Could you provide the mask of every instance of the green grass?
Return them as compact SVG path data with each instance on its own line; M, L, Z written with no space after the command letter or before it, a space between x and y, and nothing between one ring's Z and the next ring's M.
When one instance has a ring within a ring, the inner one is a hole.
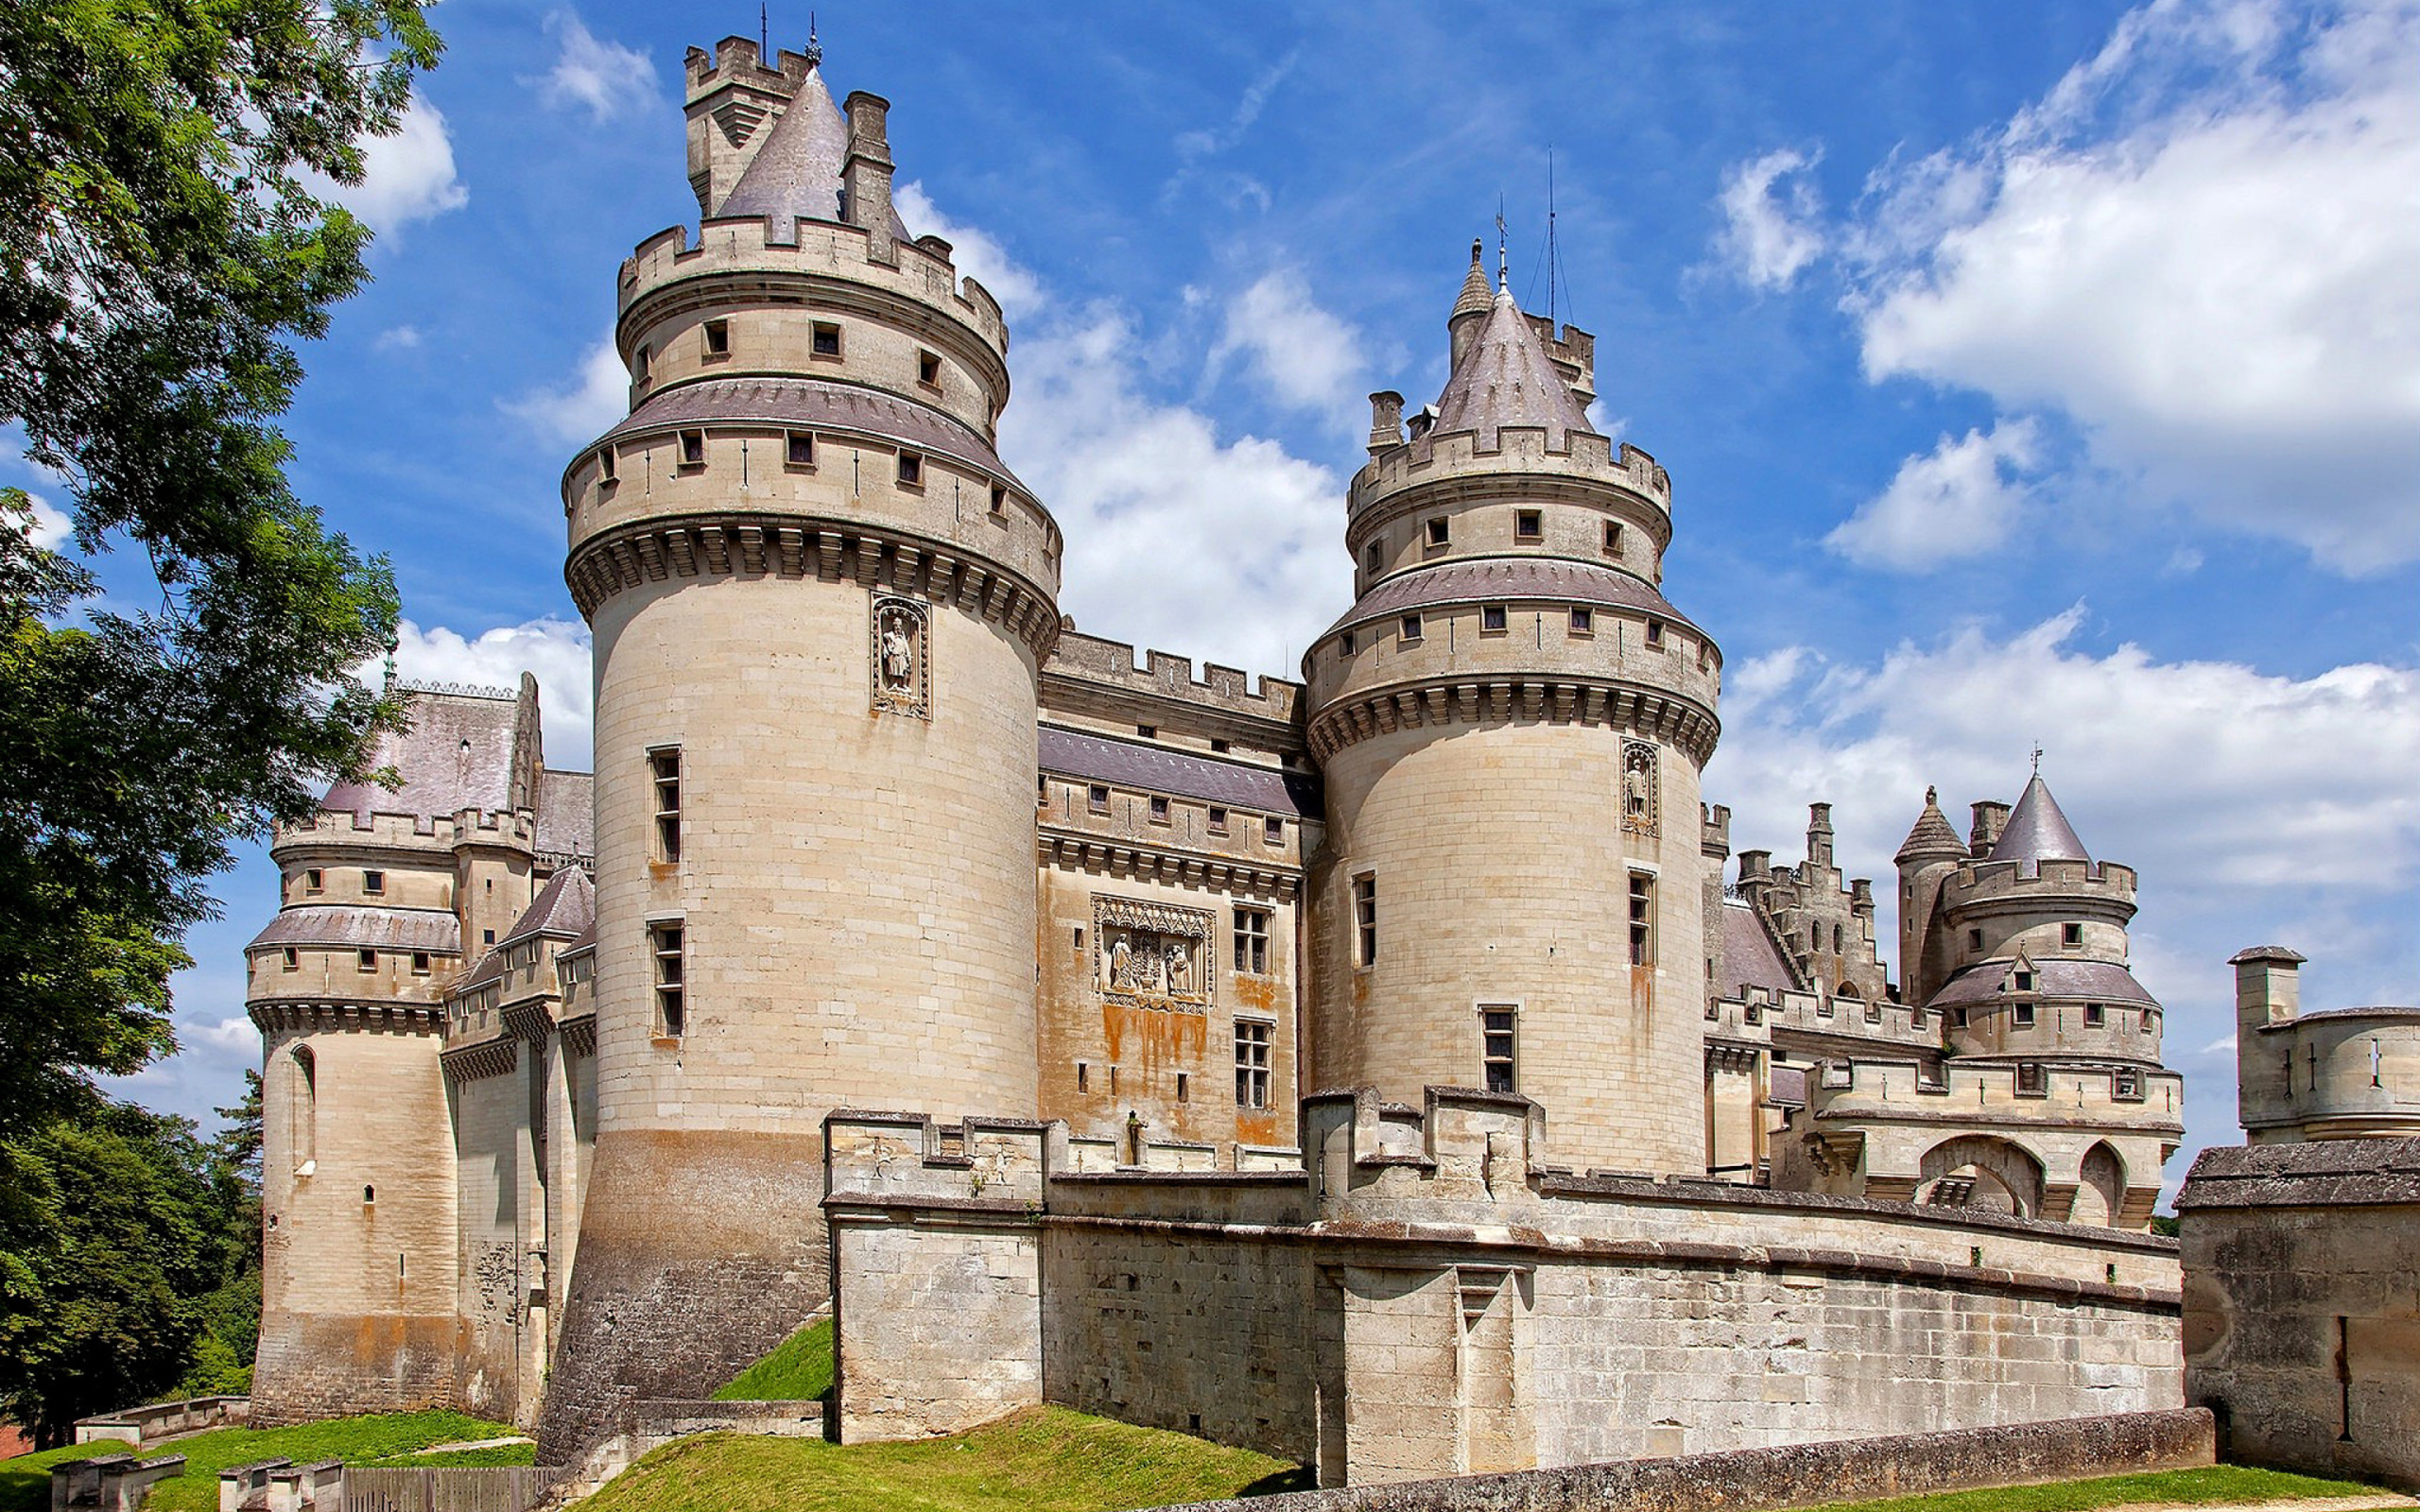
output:
M2259 1503L2379 1494L2377 1486L2250 1468L2224 1465L2202 1469L2145 1473L1999 1488L1828 1504L1810 1512L2096 1512L2100 1509L2146 1504L2198 1505Z
M348 1463L389 1462L436 1444L493 1438L515 1434L512 1427L445 1411L332 1419L282 1429L217 1429L144 1450L144 1458L181 1453L188 1458L183 1476L158 1485L146 1503L147 1512L214 1512L217 1504L217 1469L279 1457L302 1465L340 1458ZM49 1469L60 1461L125 1452L125 1445L100 1441L0 1461L0 1512L46 1512L49 1503Z
M715 1400L802 1400L821 1398L831 1388L834 1377L834 1322L827 1318L800 1330L712 1396Z
M651 1453L579 1507L579 1512L846 1512L875 1506L890 1512L1083 1512L1312 1488L1309 1473L1277 1459L1177 1434L1134 1427L1054 1407L1039 1407L960 1435L910 1442L838 1447L821 1441L713 1435L676 1443Z
M535 1444L526 1443L493 1446L481 1449L393 1455L361 1463L382 1467L495 1467L534 1465Z

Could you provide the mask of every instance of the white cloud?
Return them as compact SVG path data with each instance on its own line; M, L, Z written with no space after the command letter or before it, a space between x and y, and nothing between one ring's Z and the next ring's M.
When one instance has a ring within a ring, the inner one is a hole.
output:
M212 1050L231 1054L239 1053L257 1056L261 1042L260 1032L248 1017L236 1016L185 1024L180 1038L189 1048L197 1042Z
M416 350L424 344L424 335L417 327L409 324L402 324L380 333L373 342L373 350L382 352Z
M500 401L501 407L534 427L543 440L555 445L575 445L592 440L629 415L631 380L610 335L584 353L577 372L562 386L537 389L511 400Z
M415 94L396 133L364 141L365 170L361 183L342 186L315 174L302 174L303 182L319 197L339 202L380 233L393 232L412 221L429 218L467 204L468 193L458 178L452 146L441 112L425 97Z
M1887 487L1826 537L1827 546L1860 564L1915 571L1989 553L2005 542L2031 492L2019 476L2037 464L2039 429L2031 420L1999 421L1988 434L1971 428L1962 438L1943 435L1930 454L1907 456Z
M1231 358L1241 354L1251 371L1285 404L1336 418L1349 425L1358 398L1357 381L1363 369L1358 332L1317 304L1304 277L1290 269L1277 269L1264 275L1227 302L1221 336L1209 353L1209 369L1213 376Z
M1820 226L1820 199L1808 175L1822 155L1784 147L1727 169L1718 199L1726 219L1715 244L1718 260L1754 288L1787 289L1824 249L1824 237Z
M538 679L546 760L551 766L581 769L589 765L593 726L592 640L586 626L549 617L487 630L471 639L442 626L424 629L408 619L400 625L395 658L397 675L406 680L461 683L506 688L515 687L524 670Z
M560 43L561 51L554 68L541 79L523 81L537 84L543 103L555 109L583 108L592 123L599 124L653 108L662 98L657 77L645 53L595 37L573 9L550 11L544 23L546 32Z
M2012 410L2059 408L2075 419L2096 463L2127 479L2146 507L2180 504L2222 525L2286 538L2348 574L2420 559L2420 90L2411 86L2411 59L2420 55L2420 8L2403 2L2351 6L2309 25L2267 3L2156 3L2123 19L2105 47L1992 137L1875 172L1862 222L1849 232L1865 365L1871 377L1908 375L1985 392Z
M1038 279L1016 264L989 233L950 218L936 206L920 181L910 180L899 186L895 201L902 219L915 235L934 234L952 244L952 257L961 276L972 276L998 301L1004 314L1012 318L1030 313L1042 305L1043 294Z
M28 492L26 496L29 506L29 511L21 518L9 520L8 524L38 549L56 550L70 539L73 529L72 519L39 495Z

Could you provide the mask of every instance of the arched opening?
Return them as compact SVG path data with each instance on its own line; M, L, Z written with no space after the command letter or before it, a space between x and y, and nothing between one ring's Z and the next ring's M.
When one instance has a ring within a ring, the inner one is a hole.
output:
M1850 1000L1861 1000L1861 994L1854 982L1842 981L1836 986L1835 994L1839 998Z
M288 1129L292 1169L297 1176L311 1176L316 1166L316 1055L307 1043L295 1046L290 1057L291 1066Z
M1921 1162L1917 1201L1943 1206L1963 1207L2026 1217L2040 1216L2045 1178L2040 1161L2011 1141L1989 1136L1963 1135L1944 1142L1927 1152Z
M2079 1186L2070 1218L2072 1222L2104 1227L2115 1226L2123 1206L2127 1181L2122 1160L2106 1142L2096 1143L2081 1162Z

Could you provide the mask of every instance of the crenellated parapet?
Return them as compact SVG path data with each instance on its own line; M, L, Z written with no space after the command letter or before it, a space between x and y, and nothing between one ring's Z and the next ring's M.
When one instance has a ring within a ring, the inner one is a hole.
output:
M1205 662L1197 679L1192 659L1153 649L1141 653L1132 644L1063 629L1043 672L1045 707L1053 707L1075 684L1111 690L1130 700L1167 701L1290 729L1298 721L1305 690L1302 683L1271 676L1253 677L1238 669Z
M1752 1044L1771 1044L1775 1032L1874 1041L1877 1046L1938 1052L1941 1039L1940 1019L1920 1007L1887 999L1840 997L1829 993L1791 990L1773 991L1751 986L1738 995L1709 1000L1705 1011L1707 1039Z
M1069 1168L1065 1125L1019 1119L973 1117L948 1124L923 1113L838 1108L823 1119L828 1206L861 1198L886 1202L909 1201L925 1206L963 1203L1040 1209L1049 1177Z
M2133 868L2117 863L2047 859L2036 863L1965 861L1941 885L1942 905L1947 911L1962 914L2004 908L2016 911L2079 905L2131 917L2135 907L2137 876Z
M1670 475L1648 451L1589 432L1570 431L1562 449L1548 447L1546 427L1506 425L1491 433L1470 430L1429 433L1379 453L1355 475L1347 499L1348 516L1357 524L1424 497L1434 500L1436 490L1510 475L1520 476L1524 490L1551 498L1558 487L1569 488L1572 497L1594 497L1608 488L1621 490L1668 520L1672 508Z
M1915 1060L1858 1059L1822 1062L1821 1074L1809 1076L1806 1113L1817 1124L1867 1119L1908 1120L1920 1115L1957 1124L1976 1122L1987 1112L2042 1124L2112 1128L2173 1137L2182 1135L2182 1077L2172 1071L2090 1063L1949 1061L1935 1067Z

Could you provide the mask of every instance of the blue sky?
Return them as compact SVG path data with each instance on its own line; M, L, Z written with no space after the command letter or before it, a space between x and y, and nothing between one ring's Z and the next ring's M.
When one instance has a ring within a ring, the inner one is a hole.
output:
M1433 398L1466 250L1506 207L1513 289L1543 310L1547 149L1554 151L1564 270L1556 311L1599 335L1599 422L1670 468L1677 509L1666 592L1726 648L1725 731L1706 792L1735 808L1734 843L1797 856L1807 800L1834 801L1844 863L1881 879L1930 782L1950 809L2018 793L2031 747L2088 846L2143 872L2136 970L2170 1008L2167 1057L2188 1076L2188 1145L2235 1140L2228 954L2271 939L2302 948L2311 1006L2413 1000L2420 958L2420 69L2414 6L2004 4L1032 7L928 2L821 10L829 84L884 94L909 227L946 235L1011 313L1014 382L1002 447L1068 534L1066 608L1088 631L1279 674L1348 599L1341 504L1376 387ZM586 763L586 644L562 584L561 465L617 413L621 376L604 356L617 262L653 231L697 217L683 162L682 51L756 26L753 9L449 0L436 15L449 47L404 136L375 147L370 182L345 195L379 230L372 287L339 313L291 418L301 492L398 573L407 675L507 683L523 664L541 673L557 763ZM273 874L257 854L224 881L227 920L197 931L178 1009L187 1050L129 1089L154 1105L197 1113L230 1099L258 1043L242 1017L240 946L274 905ZM775 7L775 42L803 43L804 12Z

